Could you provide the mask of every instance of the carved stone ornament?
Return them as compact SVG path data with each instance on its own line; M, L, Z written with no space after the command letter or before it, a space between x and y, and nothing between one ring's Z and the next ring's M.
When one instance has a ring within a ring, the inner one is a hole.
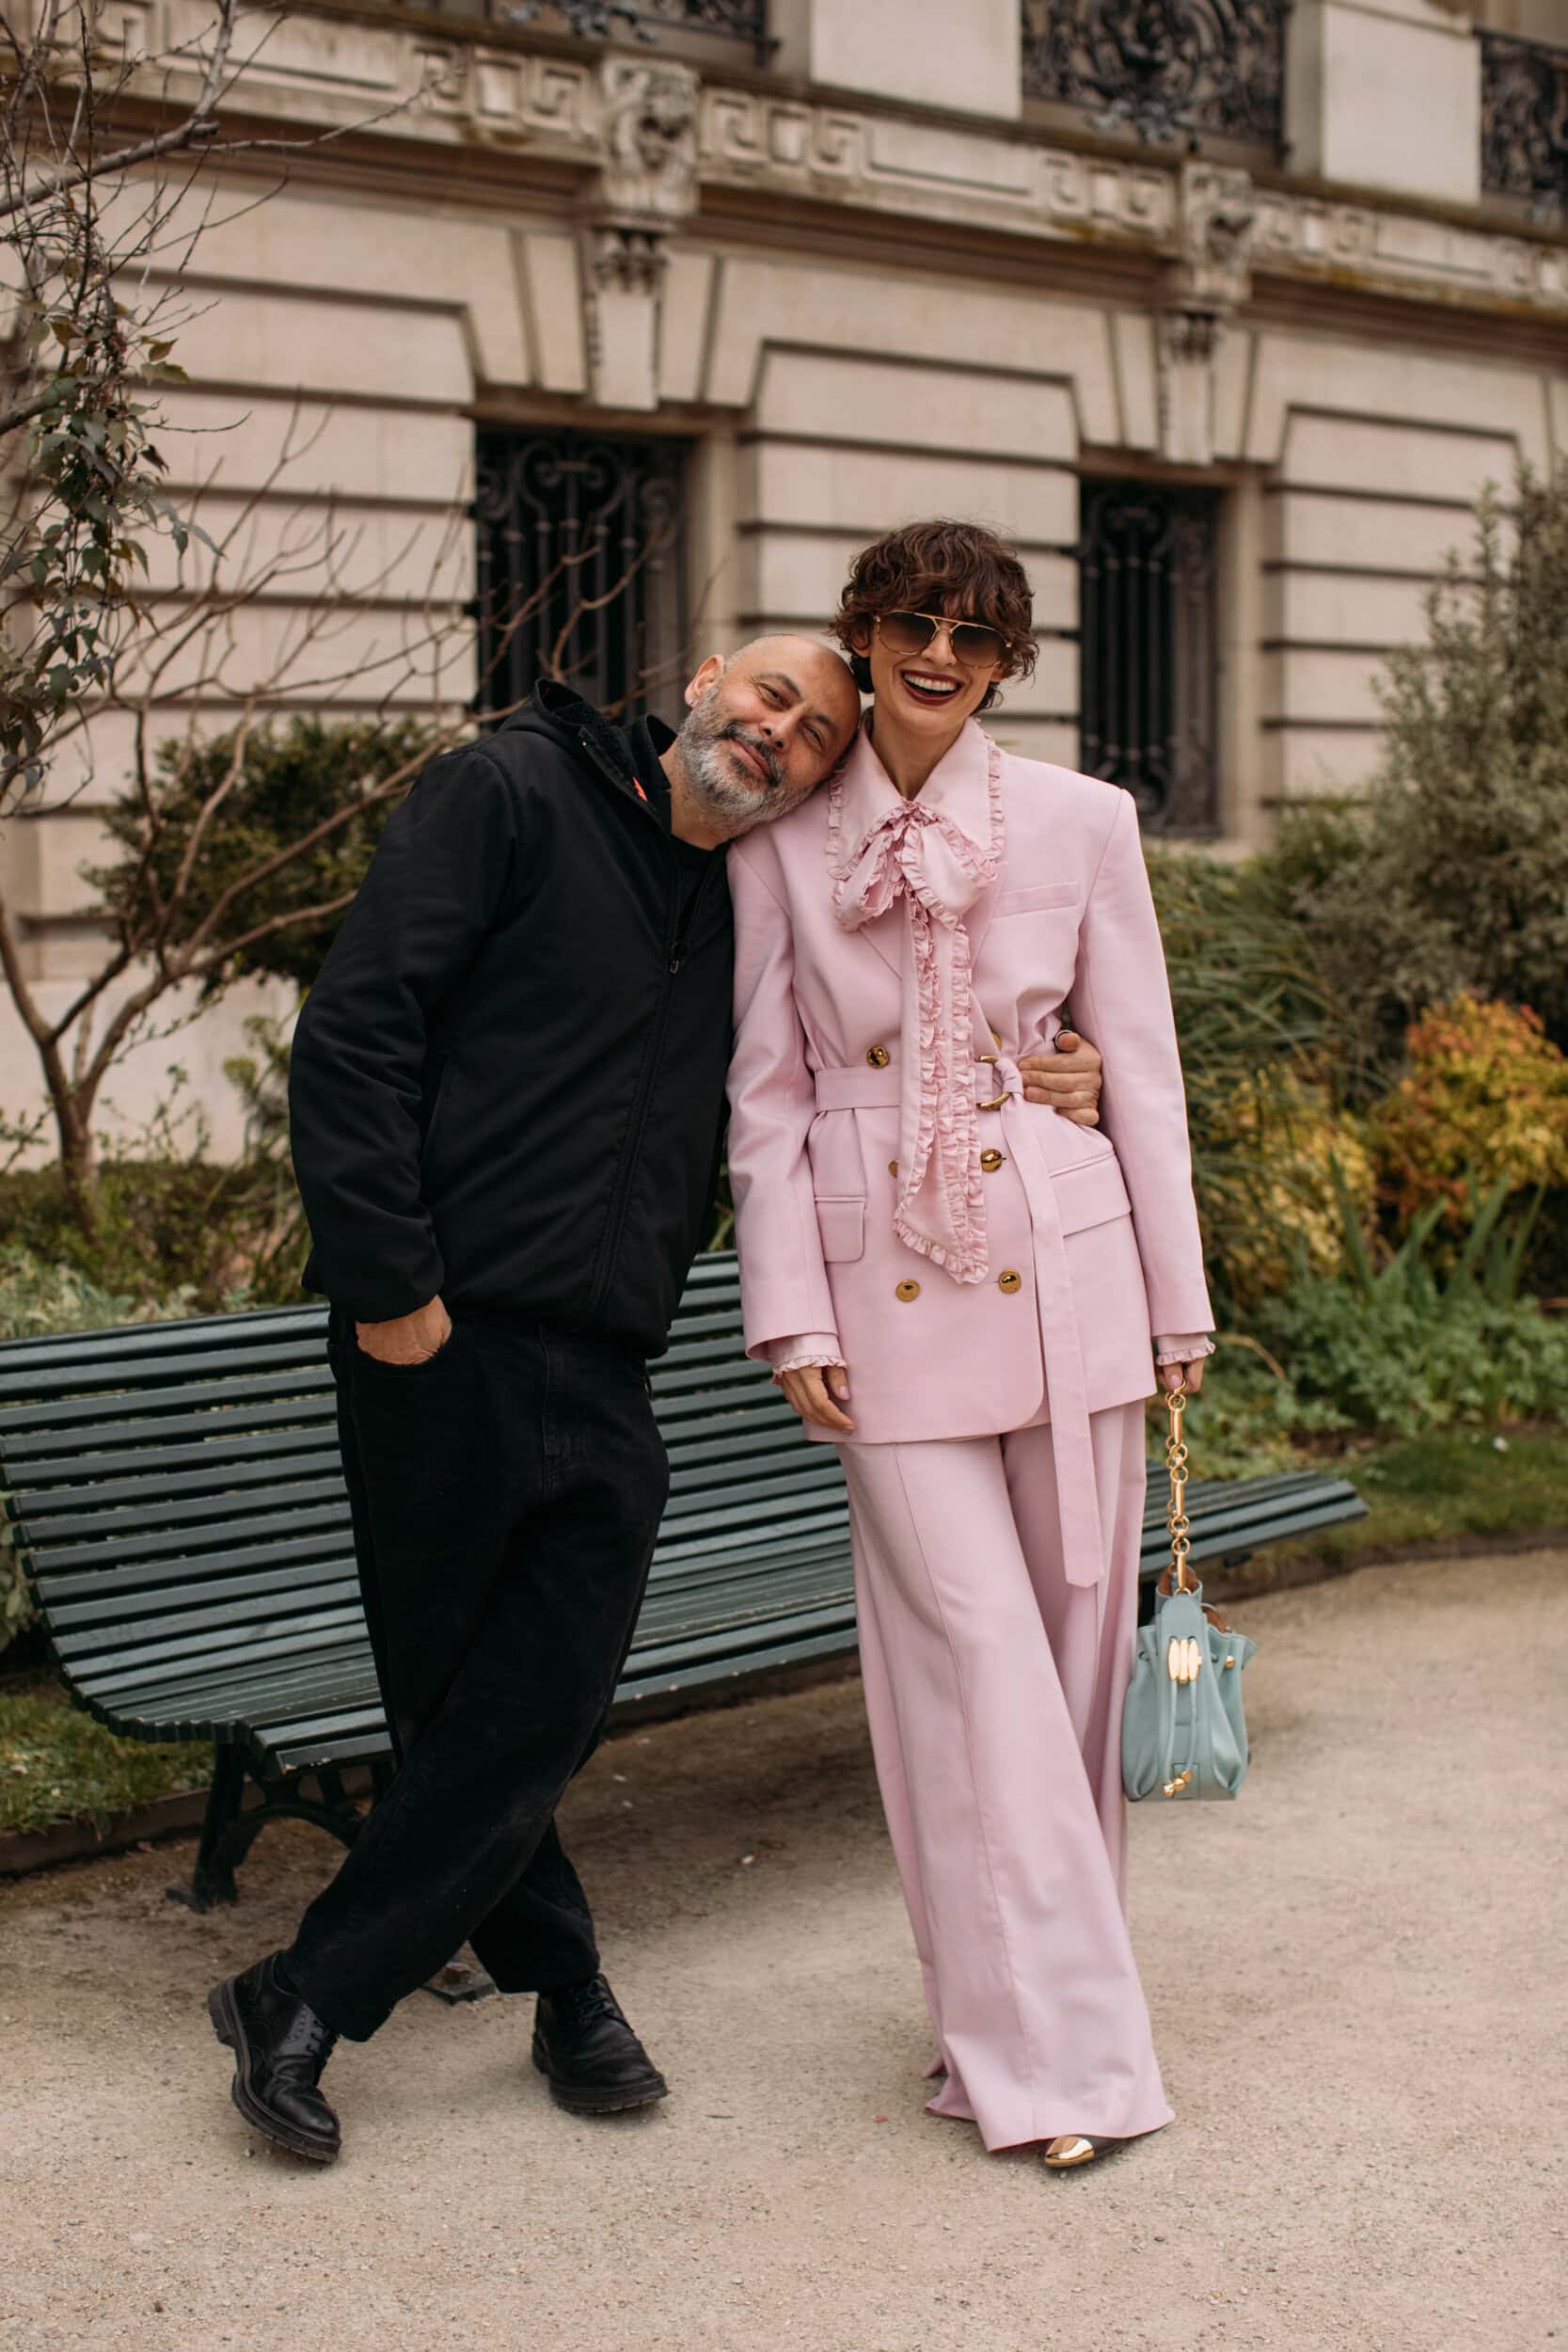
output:
M1172 275L1171 297L1181 307L1224 316L1247 299L1250 289L1250 255L1260 215L1251 181L1245 170L1223 168L1200 162L1184 164L1180 178L1178 221L1180 256Z
M700 87L697 74L680 66L616 57L604 60L600 69L601 167L585 219L585 324L591 390L601 406L643 410L657 407L659 320L669 232L692 214L697 202L697 133Z
M1250 292L1250 257L1260 212L1247 172L1191 161L1182 167L1178 183L1177 256L1167 268L1158 335L1160 435L1162 453L1173 462L1203 467L1212 462L1213 366L1228 318Z
M697 163L698 76L688 69L669 64L615 58L605 60L600 73L603 103L603 159L598 205L609 215L652 225L676 224L689 215L697 202Z
M1169 363L1182 365L1199 363L1205 366L1215 357L1222 334L1221 323L1213 314L1197 311L1173 310L1164 315L1160 322L1160 342L1162 353Z
M659 290L665 263L664 240L659 230L621 225L600 225L592 231L590 259L593 282L601 290L652 295Z

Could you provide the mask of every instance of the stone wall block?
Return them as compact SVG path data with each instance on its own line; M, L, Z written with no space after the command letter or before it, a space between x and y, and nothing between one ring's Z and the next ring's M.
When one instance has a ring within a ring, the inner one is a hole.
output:
M1286 77L1287 128L1291 167L1308 176L1457 205L1475 204L1480 197L1480 50L1467 17L1433 0L1295 0L1289 22Z
M780 45L775 59L781 72L842 89L864 91L880 99L1014 119L1022 111L1022 19L1018 0L772 0L769 27Z

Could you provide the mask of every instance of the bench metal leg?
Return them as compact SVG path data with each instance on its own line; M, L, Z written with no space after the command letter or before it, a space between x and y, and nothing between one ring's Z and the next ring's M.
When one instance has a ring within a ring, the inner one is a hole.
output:
M364 1821L337 1768L325 1767L279 1781L261 1784L262 1803L246 1807L244 1799L247 1772L245 1752L236 1744L219 1745L195 1866L189 1885L169 1885L166 1895L198 1912L239 1900L235 1873L263 1828L275 1819L296 1819L326 1831L346 1847L352 1845ZM428 1980L425 1989L451 2006L483 1998L497 1990L487 1974L467 1951L458 1954ZM384 1795L394 1772L389 1761L372 1766L372 1800ZM303 1783L313 1777L319 1793L314 1799L306 1794Z
M240 1819L245 1777L244 1752L235 1743L218 1745L194 1869L188 1886L173 1885L166 1890L169 1899L182 1901L196 1912L204 1912L218 1904L233 1904L238 1899L230 1848L235 1827Z
M196 1863L189 1884L169 1886L166 1895L198 1912L239 1900L235 1873L263 1828L277 1819L296 1819L326 1831L346 1847L354 1842L364 1820L347 1792L337 1768L324 1768L314 1775L320 1794L315 1799L305 1794L305 1773L260 1784L262 1803L247 1807L243 1803L247 1773L245 1753L236 1743L218 1747Z

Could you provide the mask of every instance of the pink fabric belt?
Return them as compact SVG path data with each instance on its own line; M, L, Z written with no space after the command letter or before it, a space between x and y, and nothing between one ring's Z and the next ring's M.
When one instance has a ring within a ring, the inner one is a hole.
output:
M1053 1446L1063 1552L1068 1581L1080 1586L1104 1585L1106 1564L1090 1431L1086 1382L1055 1187L1038 1140L1038 1120L1058 1114L1024 1103L1022 1075L1013 1059L1000 1056L975 1064L976 1104L995 1107L1024 1184L1032 1217L1039 1326ZM901 1095L898 1073L891 1065L820 1069L815 1075L818 1111L898 1108ZM929 1269L929 1279L943 1279L938 1269Z
M898 1071L890 1064L886 1067L854 1066L818 1070L815 1074L818 1112L855 1108L899 1109L901 1099L901 1082Z

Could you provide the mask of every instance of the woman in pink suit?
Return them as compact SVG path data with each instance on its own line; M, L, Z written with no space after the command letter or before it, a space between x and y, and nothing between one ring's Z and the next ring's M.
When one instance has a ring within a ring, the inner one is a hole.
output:
M989 2150L1037 2142L1057 2169L1170 2121L1127 1929L1118 1724L1132 1657L1145 1481L1143 1405L1160 1365L1195 1390L1211 1342L1177 1041L1133 802L1114 785L1004 753L975 722L1006 677L1027 674L1036 651L1027 579L1002 541L975 526L939 522L895 531L856 560L833 627L875 704L835 783L729 854L736 929L736 1041L731 1074L730 1152L749 1352L770 1362L812 1437L838 1442L849 1493L863 1666L876 1764L939 2047L932 2113L974 2121ZM1073 1125L1027 1099L1023 1059L1052 1052L1068 1004L1105 1060L1101 1128Z

